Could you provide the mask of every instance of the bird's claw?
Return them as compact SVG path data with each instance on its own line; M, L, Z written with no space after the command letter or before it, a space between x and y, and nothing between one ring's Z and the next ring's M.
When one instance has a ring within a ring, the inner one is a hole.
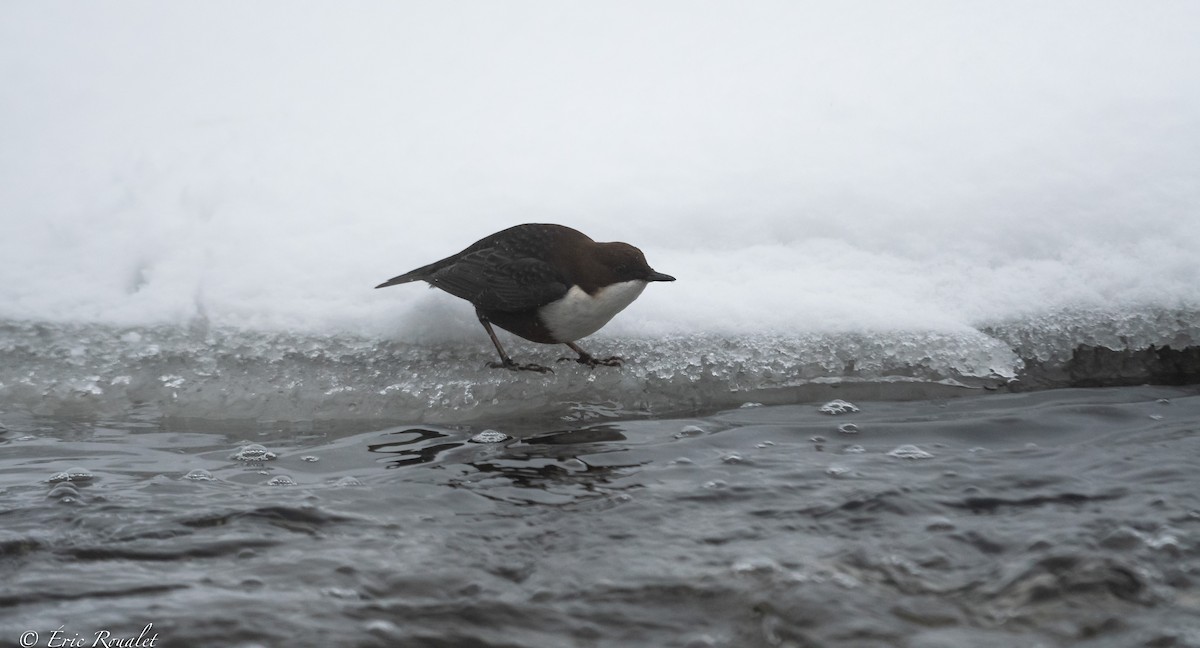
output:
M554 373L552 368L532 363L520 364L510 360L505 362L489 362L487 366L490 368L501 368L516 371L532 371L540 373Z
M603 366L618 367L622 366L623 359L616 356L601 359L589 355L576 358L562 357L558 359L558 362L573 360L578 363L593 368L597 366Z

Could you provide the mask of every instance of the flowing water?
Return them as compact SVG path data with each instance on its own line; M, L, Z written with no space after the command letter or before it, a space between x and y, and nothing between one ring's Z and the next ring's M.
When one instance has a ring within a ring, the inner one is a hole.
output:
M1200 454L1200 391L1191 386L1052 390L1019 394L971 393L919 400L852 400L857 412L824 413L820 402L739 408L682 418L658 418L601 406L577 408L574 416L497 419L458 425L419 425L340 421L289 426L159 418L134 409L119 417L5 416L1 458L0 635L7 646L36 631L44 647L55 630L93 642L97 631L132 638L150 624L160 646L273 645L423 646L1200 646L1200 501L1195 460Z

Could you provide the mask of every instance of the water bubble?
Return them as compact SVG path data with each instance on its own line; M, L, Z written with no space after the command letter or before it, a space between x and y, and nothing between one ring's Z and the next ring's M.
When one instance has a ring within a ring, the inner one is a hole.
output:
M88 482L95 479L94 474L84 468L78 467L74 467L67 470L55 474L48 479L49 483L72 482Z
M215 481L212 473L207 470L201 469L195 469L188 472L183 478L194 481Z
M847 467L834 465L827 468L825 472L828 475L836 478L845 476L851 473L851 469Z
M746 402L742 404L741 403L740 408L743 409L761 407L763 407L763 403L757 402Z
M469 441L473 443L487 444L500 443L509 439L510 437L503 433L491 429L485 430L471 437Z
M286 475L277 475L266 482L267 485L272 486L293 486L297 485L297 481Z
M1164 415L1155 414L1151 414L1153 415L1149 415L1149 418L1156 421L1159 421L1164 419Z
M330 485L336 487L359 487L363 485L361 481L354 477L350 476L345 476L328 481Z
M728 464L739 464L744 461L743 457L735 453L733 453L722 457L721 462Z
M268 451L266 447L260 444L247 444L230 456L230 459L247 462L256 462L267 461L275 459L277 455L275 453Z
M774 446L775 442L768 440L756 444L756 448L762 449Z
M704 434L705 430L699 426L693 425L687 425L680 429L680 431L674 435L674 438L683 438L696 436Z
M310 455L305 456L301 457L302 461L312 463L320 461L319 457Z
M844 454L859 454L866 453L865 447L861 445L856 444L846 447L843 451Z
M838 415L859 412L859 408L853 404L840 399L835 399L823 405L819 408L820 412L832 415Z
M817 435L810 438L809 441L813 443L825 443L828 441L825 437Z
M691 458L685 457L678 457L670 462L670 464L675 465L693 465L696 463Z
M838 433L845 435L856 435L860 432L858 426L852 423L845 423L838 426Z
M728 483L723 480L711 480L703 484L703 488L712 490L723 489L727 487Z
M915 445L907 444L898 447L887 453L888 456L906 459L926 459L933 458L934 455L921 449Z

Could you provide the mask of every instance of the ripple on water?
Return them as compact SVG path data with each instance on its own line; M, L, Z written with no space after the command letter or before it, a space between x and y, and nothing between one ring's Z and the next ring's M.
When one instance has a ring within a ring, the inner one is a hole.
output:
M73 484L69 482L60 482L47 493L47 498L55 500L63 504L83 504L82 496L77 487Z

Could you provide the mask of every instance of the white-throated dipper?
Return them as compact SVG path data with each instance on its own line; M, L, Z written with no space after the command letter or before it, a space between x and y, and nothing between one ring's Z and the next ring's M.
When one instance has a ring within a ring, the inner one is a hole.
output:
M521 224L483 238L461 252L393 278L375 287L380 288L420 280L472 303L502 362L488 365L515 370L550 371L547 366L515 363L505 352L492 328L493 324L530 341L547 344L565 344L580 356L575 361L589 366L620 366L621 358L596 359L573 342L594 333L637 298L650 281L675 281L674 277L652 270L640 249L623 242L598 243L577 230L557 224Z

